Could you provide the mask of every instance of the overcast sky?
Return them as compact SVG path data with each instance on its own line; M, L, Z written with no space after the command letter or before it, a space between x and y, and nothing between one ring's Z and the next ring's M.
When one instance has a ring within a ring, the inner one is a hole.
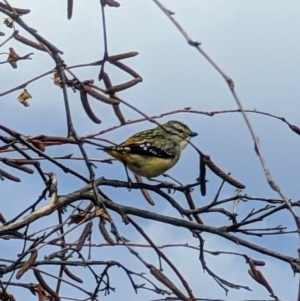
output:
M235 89L246 109L255 109L283 117L300 128L300 84L300 36L299 1L249 0L208 0L188 1L170 0L161 2L174 13L176 19L193 39L202 43L202 47L235 83ZM212 66L193 48L189 46L176 28L151 0L120 0L121 7L117 9L106 7L106 13L109 55L137 50L139 56L123 61L141 75L143 82L117 95L149 115L153 115L186 107L204 111L235 109L237 106L225 82ZM208 154L218 166L246 185L245 193L255 196L278 197L268 186L247 128L241 116L237 113L211 116L192 114L180 114L157 120L162 123L170 119L178 119L188 124L192 130L200 134L192 140L204 152ZM68 65L92 62L101 59L103 52L103 39L100 9L98 1L75 1L72 21L67 21L66 2L61 0L42 1L26 0L26 8L31 8L31 14L24 16L24 21L64 52L63 58ZM66 135L67 129L62 94L59 88L52 84L52 76L48 76L28 86L28 91L33 97L28 108L23 107L16 99L20 90L1 98L1 123L25 135ZM287 198L299 199L299 160L300 138L283 123L269 117L249 113L251 122L259 138L263 154L271 174ZM248 254L267 263L261 270L280 299L289 301L297 299L298 274L295 278L289 266L243 248L211 235L203 235L206 241L205 246L208 250L229 250ZM243 260L231 256L211 257L207 256L207 263L217 274L239 284L250 286L253 292L230 290L227 300L260 299L270 299L267 291L248 276L248 267ZM182 248L165 251L182 271L197 297L225 299L224 293L210 277L203 275L197 252ZM35 177L22 175L23 183L14 183L7 181L1 183L0 211L9 219L28 206L38 197L43 188L40 180L33 185ZM34 51L33 60L20 61L16 70L7 64L0 66L0 93L24 82L54 67L53 61L44 53ZM93 124L82 109L78 95L69 90L69 96L75 127L80 136L119 124L110 106L91 100L90 104L102 122L101 126ZM157 244L168 243L189 243L197 246L197 241L186 231L153 222L137 220L142 224L145 231L154 238ZM155 199L156 207L150 207L139 193L110 189L104 189L117 202L181 218L163 199ZM291 256L297 256L298 238L294 234L264 239L253 237L252 242ZM178 164L170 171L171 175L185 183L191 182L199 175L194 167L198 156L191 148L187 148ZM130 282L118 284L117 279L125 274L116 271L112 285L117 286L117 292L108 296L107 300L119 300L122 296L122 289L129 291L127 300L149 300L150 294L144 292L137 296L128 287ZM60 194L68 193L85 185L70 175L66 175L51 165L45 167L58 174ZM137 131L151 127L150 123L145 122L135 125L127 126L103 136L118 143ZM117 247L109 252L98 250L100 259L119 259L121 250L124 259L142 272L147 272L124 248ZM205 198L200 197L199 192L195 192L196 206L202 206L210 202L220 184L220 179L208 171L208 192ZM116 163L112 165L98 164L97 175L126 180L122 165ZM289 213L284 213L263 222L259 226L270 227L286 225L293 229L294 225ZM81 80L92 79L97 80L99 67L76 69L76 74ZM144 242L129 226L125 227L116 215L119 231L133 242ZM107 67L114 85L132 79L115 68ZM7 52L9 47L14 47L20 56L33 51L27 47L12 41L1 48L1 52ZM230 223L218 214L202 218L210 226L220 226ZM80 154L75 148L46 148L49 155ZM0 257L7 257L9 252L19 252L14 243L1 241ZM141 117L128 108L120 106L127 120ZM149 251L137 250L150 262L158 263L155 254ZM85 164L67 162L71 166L88 176ZM36 223L36 227L55 223L57 218L52 216ZM221 198L232 196L234 188L226 184ZM106 155L89 148L89 156L107 158ZM241 204L241 214L259 204ZM17 7L24 7L24 0L12 0L8 2ZM0 30L9 35L10 31L0 24ZM103 242L101 236L95 234L95 242ZM6 60L6 56L0 55L0 61Z

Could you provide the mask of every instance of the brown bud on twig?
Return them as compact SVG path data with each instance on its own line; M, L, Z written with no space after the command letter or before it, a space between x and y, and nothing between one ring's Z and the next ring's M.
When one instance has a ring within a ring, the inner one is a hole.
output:
M83 280L77 276L72 273L65 265L64 267L64 271L67 276L73 280L80 283L83 283Z
M113 86L109 89L106 91L109 93L114 93L122 91L130 88L139 83L143 81L141 77L137 77L125 83L118 85Z
M13 160L7 159L3 159L2 162L7 165L20 170L30 174L32 174L35 172L32 169L19 163L19 164L17 163Z
M136 84L143 81L143 80L138 73L134 71L134 70L123 63L118 61L112 60L110 60L110 63L114 65L127 73L131 75L135 78L133 81L129 81L129 83L132 82L131 86L135 85L132 83L135 82L136 82ZM120 84L119 86L121 86ZM112 87L111 89L113 89Z
M153 206L155 205L155 203L151 197L148 191L146 190L148 189L141 189L141 191L144 197L149 204ZM137 183L143 183L142 178L139 176L135 175L135 180L136 178Z
M120 5L117 1L113 0L104 0L104 6L106 3L107 6L114 7L119 7Z
M107 231L105 227L105 221L102 217L99 222L99 228L100 232L105 240L105 241L111 245L115 245L116 243L110 236Z
M204 196L206 195L206 168L204 160L202 155L200 155L200 172L199 179L201 195Z
M94 123L99 124L101 123L101 120L95 115L90 106L88 100L87 93L85 91L81 90L80 91L80 97L82 105L85 111L88 116Z
M234 179L224 172L214 164L211 160L209 156L205 155L203 155L203 160L206 165L217 175L225 181L232 185L233 186L240 189L244 189L246 186L243 184Z
M17 164L34 164L32 165L40 164L40 162L36 160L30 159L14 159L13 161Z
M31 12L30 9L24 9L13 7L10 8L9 6L5 5L5 4L0 2L0 7L10 10L11 10L11 8L19 15L23 15L28 14Z
M133 57L139 54L138 52L126 52L128 53L124 53L116 55L109 56L109 59L115 61L121 60L124 59Z
M85 242L85 241L89 235L90 235L93 223L92 221L91 221L86 224L84 229L79 239L78 243L76 247L76 248L79 252L82 248Z
M83 90L91 96L105 103L110 104L118 104L121 103L117 100L113 98L109 98L99 93L90 87L86 85L83 85Z
M20 279L25 273L27 271L31 268L32 264L36 261L37 255L37 250L35 249L33 249L30 251L31 253L29 260L23 264L23 265L18 272L16 276L16 279Z
M73 0L68 0L67 5L67 17L69 21L72 17L73 11Z
M113 86L112 85L112 84L110 79L107 73L104 72L102 78L106 88L107 89Z
M289 124L290 129L297 134L300 135L300 128L295 125Z
M120 109L120 106L116 104L117 105L113 105L113 109L115 114L119 120L122 125L126 124L126 122L125 118L122 113Z
M269 293L273 295L274 293L272 289L263 275L260 271L256 269L256 266L258 262L253 260L254 259L249 258L247 261L247 262L249 265L251 270L248 270L249 275L257 282L265 287L269 292Z
M115 93L108 90L111 89L112 88L112 84L110 79L107 73L104 72L102 78L106 88L108 91L110 96L110 99L114 99L114 97ZM117 117L122 125L126 123L126 121L120 109L120 108L119 104L114 104L113 107L114 112Z
M38 295L38 299L39 301L43 301L51 299L51 296L47 295L46 291L44 290L40 284L36 284L38 285L35 285L31 287L29 287L30 291L33 295L36 295L37 292Z
M3 177L15 182L21 182L20 178L16 177L17 176L12 175L9 173L1 169L0 170L0 179L3 180L4 180Z
M150 269L150 271L153 276L159 281L169 288L180 300L186 301L191 300L188 298L182 293L179 290L164 274L153 266L151 264Z
M38 149L43 152L45 151L45 147L43 143L39 140L33 139L35 140L30 140L31 143Z
M265 266L265 262L257 260L252 260L253 264L256 266Z
M15 34L14 37L16 40L24 44L41 51L46 51L46 49L42 44L38 43L37 43L26 38L18 34Z
M50 288L41 275L42 274L38 271L34 269L33 271L36 278L43 289L47 292L56 300L60 300L59 296L58 295L55 291Z
M274 295L273 289L271 287L261 272L257 270L253 274L253 270L248 270L249 275L258 283L265 287L271 295Z

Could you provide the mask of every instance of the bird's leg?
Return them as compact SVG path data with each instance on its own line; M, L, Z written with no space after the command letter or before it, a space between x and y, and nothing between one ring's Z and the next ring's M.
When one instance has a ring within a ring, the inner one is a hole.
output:
M126 174L129 187L128 188L129 192L131 190L132 184L133 183L128 173L127 165L124 163L123 163L125 170Z

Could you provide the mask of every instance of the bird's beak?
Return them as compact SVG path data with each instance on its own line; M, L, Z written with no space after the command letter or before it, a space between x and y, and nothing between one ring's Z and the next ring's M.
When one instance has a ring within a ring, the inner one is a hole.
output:
M195 132L191 132L190 135L190 137L194 137L198 135L199 134Z

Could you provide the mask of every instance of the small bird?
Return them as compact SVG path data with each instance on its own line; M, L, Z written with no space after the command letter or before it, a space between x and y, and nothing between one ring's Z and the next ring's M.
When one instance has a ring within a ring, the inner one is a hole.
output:
M191 138L197 136L198 134L191 131L189 127L181 122L172 120L164 124L155 128L137 133L129 138L124 142L119 145L109 146L110 147L102 146L100 149L104 151L124 164L129 182L131 182L127 171L127 167L135 174L149 179L159 176L174 166L180 158L182 150L186 147Z

